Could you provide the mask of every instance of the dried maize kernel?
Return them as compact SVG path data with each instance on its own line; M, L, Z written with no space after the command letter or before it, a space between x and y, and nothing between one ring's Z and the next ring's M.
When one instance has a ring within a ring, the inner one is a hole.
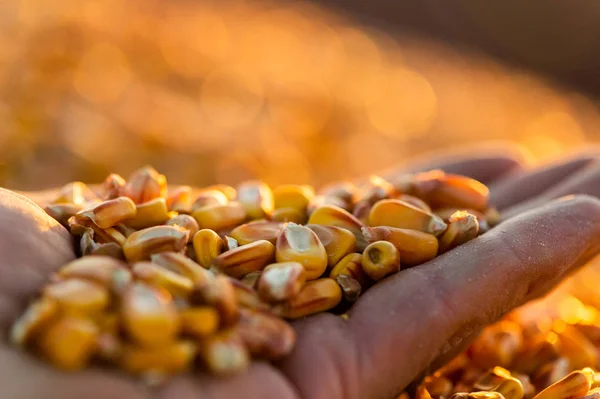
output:
M339 227L334 226L314 225L307 225L317 236L325 248L328 258L328 266L333 267L345 256L356 251L356 238L349 230Z
M128 345L124 346L122 355L119 361L120 366L126 371L133 374L170 374L184 371L191 367L194 358L197 352L197 345L189 341L176 341L163 346L153 347L151 348Z
M271 220L279 222L291 222L301 224L306 223L307 217L306 212L290 207L285 208L278 208L273 211L270 217Z
M506 399L522 399L524 395L523 385L522 385L521 381L513 377L509 371L501 367L494 367L478 379L473 386L474 389L481 391L493 391L501 393Z
M595 367L598 363L598 353L596 347L580 332L574 326L556 322L554 328L558 336L557 348L560 355L568 359L571 367L578 369L586 367Z
M581 399L596 399L600 398L600 388L596 388L591 390Z
M66 280L56 282L47 286L43 290L43 295L48 298L55 300L62 312L81 314L93 314L101 311L109 305L109 295L107 289L96 283L86 280L75 278L71 278Z
M363 253L361 262L363 270L372 279L376 281L380 280L389 275L398 272L400 269L400 253L393 244L387 241L379 241L369 244Z
M264 183L260 181L248 181L240 184L237 188L237 199L244 207L249 218L254 219L261 219L270 214L273 210L273 194L270 188Z
M322 196L327 196L339 198L345 202L352 202L355 195L357 191L357 187L353 184L349 182L339 182L335 183L331 183L322 187L317 193Z
M241 203L232 201L224 205L210 205L194 210L192 214L201 229L209 229L217 231L233 227L243 222L247 216L246 211Z
M100 361L104 361L110 364L114 364L121 359L123 352L123 343L119 337L115 334L100 331L96 339L94 357Z
M354 199L357 204L362 203L372 205L378 201L389 198L396 192L392 184L387 181L382 177L373 175L369 177L369 180L358 188L359 192L354 195Z
M431 395L424 384L422 384L418 386L417 387L414 395L415 399L432 399Z
M189 236L188 243L192 242L193 238L198 231L199 227L197 222L192 216L184 214L180 214L171 218L165 222L165 225L178 226L187 229L189 232Z
M472 345L470 349L473 361L482 367L489 368L496 366L505 367L509 367L522 347L523 339L521 329L518 324L505 320L484 329L478 338Z
M299 293L306 280L304 268L302 264L295 262L284 262L271 264L264 268L262 272L257 284L257 289L261 298L268 302L279 302L291 299Z
M227 200L232 201L236 199L237 195L237 190L233 187L229 185L223 184L213 184L202 189L202 191L207 190L213 190L218 191L225 195L226 196Z
M513 367L516 371L527 374L533 374L535 371L540 369L543 365L558 359L558 349L556 343L557 339L549 339L545 334L529 341L528 345L521 351L519 353L514 361L513 360L514 366Z
M261 358L272 360L277 360L289 354L293 348L296 340L296 334L293 328L286 322L274 316L264 312L259 312L254 310L242 309L240 313L240 318L236 327L239 334L242 340L252 355Z
M352 303L356 301L362 292L362 286L357 280L346 274L341 274L337 276L336 275L335 280L339 285L342 290L343 297L347 302Z
M450 218L447 230L439 237L439 254L444 253L477 237L479 230L479 224L477 219L475 216L464 211L458 211Z
M423 383L425 387L429 393L433 398L448 398L451 396L453 389L453 384L451 380L447 378L436 373L432 376L429 376L424 379Z
M451 399L505 399L502 394L494 391L488 392L487 390L482 392L469 392L471 393L462 392L456 393L449 398Z
M446 222L448 223L450 219L455 213L460 211L464 211L477 217L477 220L480 222L486 220L485 216L480 212L473 209L458 208L454 207L447 208L440 208L435 210L434 213L442 218Z
M190 280L193 284L194 289L201 289L209 284L213 282L214 278L213 274L182 254L173 252L162 252L151 256L151 261L154 263L183 276Z
M189 231L183 228L176 226L155 226L135 232L128 237L123 245L123 249L126 257L129 262L133 262L141 260L148 259L152 254L170 251L175 252L179 252L184 250L188 241Z
M489 194L488 188L480 182L465 176L449 174L439 171L430 171L432 172L423 173L416 175L413 180L411 194L416 196L424 200L434 208L448 207L471 208L478 210L484 210L487 206Z
M172 211L186 214L190 213L192 209L192 192L191 187L187 186L180 186L173 189L169 189L166 199L166 203L168 211Z
M193 307L185 309L180 312L181 327L183 332L195 337L206 337L216 332L219 325L219 314L213 307L205 306L200 306L198 307Z
M332 196L324 196L318 195L313 198L308 205L307 210L307 214L311 214L318 208L324 206L331 205L339 208L344 210L348 212L352 210L353 206L351 201L346 201L338 197Z
M579 398L585 396L590 389L593 381L594 371L588 368L572 372L562 379L543 390L534 397L534 399L565 398Z
M85 367L88 361L93 354L98 333L97 327L91 320L81 317L71 317L67 316L53 322L40 336L38 345L45 358L55 366L61 369L68 370L77 370Z
M81 211L76 214L76 218L83 220L89 219L97 226L102 229L106 229L116 225L126 220L133 218L136 214L136 205L128 197L119 197L112 200L108 200Z
M111 257L103 256L91 256L74 260L61 267L57 273L57 275L64 279L76 278L88 280L99 284L105 287L109 287L112 281L113 275L117 270L121 270L129 272L127 264Z
M227 327L235 324L239 316L239 308L235 289L230 278L222 275L218 275L212 284L207 285L205 288L198 292L202 303L210 305L215 307L219 313L221 326Z
M12 343L20 347L24 347L29 342L49 323L50 323L57 313L58 309L57 303L52 299L46 297L42 297L29 305L27 309L12 326L10 338Z
M340 287L336 281L330 278L321 278L316 280L308 281L306 283L298 295L289 301L276 306L273 310L274 313L282 317L290 319L295 319L332 309L340 303L342 298L342 292Z
M501 219L501 216L499 212L496 208L492 207L491 207L487 209L486 208L484 215L485 219L488 223L490 227L493 227L500 223Z
M98 196L85 184L81 182L75 181L77 182L72 182L65 185L60 188L57 198L54 199L53 203L57 204L60 203L72 203L82 205L99 200Z
M62 226L68 227L68 220L74 216L82 210L83 210L83 204L67 203L59 203L57 204L50 204L44 207L45 212L50 216L59 222Z
M412 196L407 194L401 194L395 197L395 199L397 199L407 203L428 213L432 213L432 210L430 206L424 201L417 197ZM437 210L436 213L437 215Z
M195 287L191 279L169 270L157 264L145 261L147 262L137 262L132 267L132 271L135 278L152 286L162 288L169 292L172 296L187 297Z
M269 241L273 244L275 244L277 239L277 235L283 226L283 223L270 221L255 221L238 226L231 231L230 236L237 240L240 245L245 245L260 240L265 240Z
M361 229L365 225L357 219L351 214L343 209L332 205L323 205L312 212L307 224L326 225L340 227L348 230L355 234L361 234Z
M335 279L341 275L347 275L358 281L362 288L367 288L370 284L371 280L362 268L362 254L358 253L352 253L347 255L342 259L338 263L331 271L329 277Z
M535 396L536 392L536 387L532 384L529 376L525 374L517 373L513 372L511 373L513 377L518 379L521 383L523 388L523 398L527 399L531 399Z
M160 347L174 341L177 334L180 328L180 322L179 317L171 296L167 291L156 287L152 287L142 283L135 283L125 292L121 310L123 323L128 335L142 346L151 347Z
M310 186L304 185L281 185L273 190L274 205L274 209L291 208L305 213L309 203L314 196L315 195L313 190Z
M208 229L201 229L193 236L193 245L197 262L205 268L209 268L212 264L214 259L222 253L224 244L220 236L212 230Z
M122 191L122 195L126 196L132 199L137 205L154 199L160 197L166 198L167 188L165 175L159 174L153 167L147 166L133 172L130 176Z
M161 197L136 205L137 212L133 218L125 222L126 226L136 229L142 229L163 224L169 219L169 216L165 199Z
M204 189L197 193L196 192L196 196L191 206L191 212L203 208L207 206L220 205L226 205L229 201L225 194L217 190L211 189Z
M204 340L200 353L201 357L209 371L217 375L226 375L240 373L248 368L250 361L250 355L239 333L232 331L223 331Z
M438 240L434 235L415 230L405 229L383 226L377 227L365 227L362 229L365 239L369 244L378 241L389 241L399 250L403 265L404 264L412 266L424 263L436 257L438 252Z
M234 238L227 236L225 236L223 240L224 244L224 247L225 251L228 251L239 247L239 243Z
M274 259L275 253L275 247L268 241L264 240L261 240L245 245L239 247L223 253L213 259L213 263L218 269L232 277L239 278L253 271L261 270Z
M121 176L113 173L107 176L103 183L103 196L105 200L114 199L121 196L126 183L125 179Z
M255 271L248 274L241 279L240 282L250 288L255 288L262 272L263 271Z
M314 231L305 226L298 225L294 223L287 223L279 233L277 240L275 254L277 262L297 262L301 264L306 272L305 276L307 280L312 280L321 276L326 271L328 259L325 248Z
M377 202L373 207L369 215L369 226L385 226L416 230L436 235L439 235L445 231L447 226L442 219L435 215L424 211L409 204L398 200L391 199Z

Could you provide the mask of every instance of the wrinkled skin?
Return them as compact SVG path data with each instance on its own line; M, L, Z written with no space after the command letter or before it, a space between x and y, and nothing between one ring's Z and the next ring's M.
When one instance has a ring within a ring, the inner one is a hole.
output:
M214 398L337 399L392 398L424 371L435 367L465 347L484 326L496 320L512 308L543 294L600 251L600 201L593 197L600 197L600 159L592 155L579 156L556 164L530 169L522 164L517 154L509 149L501 149L493 153L479 152L479 156L470 159L449 157L422 162L406 170L425 170L438 167L448 171L473 176L491 186L493 203L498 205L508 219L484 235L429 262L385 279L365 293L354 306L347 321L330 314L322 314L295 322L299 342L290 357L275 365L256 361L246 374L228 378L217 378L198 372L176 377L160 389L151 391L136 380L113 371L94 369L68 374L52 369L31 355L19 352L8 345L6 337L11 322L20 314L50 273L74 256L69 234L30 200L6 190L0 190L0 318L2 338L0 349L0 397L15 399L127 398L194 399ZM552 201L569 194L588 194L581 196ZM30 194L38 201L43 201L43 195Z

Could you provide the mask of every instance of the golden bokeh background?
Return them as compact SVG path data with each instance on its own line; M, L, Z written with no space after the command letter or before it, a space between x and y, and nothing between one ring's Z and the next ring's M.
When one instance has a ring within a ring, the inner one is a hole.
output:
M420 153L487 140L514 140L528 150L534 159L544 160L595 139L600 125L599 105L577 93L554 87L535 76L422 38L390 36L314 6L284 2L270 5L242 1L74 0L14 0L0 14L0 186L28 190L58 185L70 180L101 181L111 170L126 175L135 168L148 162L167 175L170 182L200 185L218 182L233 184L252 176L274 185L285 182L321 184L331 180L370 174Z

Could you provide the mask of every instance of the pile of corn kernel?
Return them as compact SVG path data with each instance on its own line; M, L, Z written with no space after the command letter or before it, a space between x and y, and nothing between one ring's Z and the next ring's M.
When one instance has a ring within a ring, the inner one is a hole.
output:
M61 188L56 198L45 207L46 212L68 228L75 239L79 258L61 267L13 327L11 337L13 344L29 349L58 368L78 370L92 363L113 365L129 373L159 380L197 365L214 374L229 374L246 370L252 358L274 360L288 355L295 345L295 331L284 319L296 319L328 310L342 315L365 290L381 279L404 268L419 265L476 237L499 221L497 212L488 206L488 188L471 178L435 171L387 178L373 177L363 182L330 184L316 193L307 185L284 185L272 189L260 181L246 181L236 187L217 185L205 188L167 187L166 178L149 166L135 171L127 180L113 173L97 188L76 181Z

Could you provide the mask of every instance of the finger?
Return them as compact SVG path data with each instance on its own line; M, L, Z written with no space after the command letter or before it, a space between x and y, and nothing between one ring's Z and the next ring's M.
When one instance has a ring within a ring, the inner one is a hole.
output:
M421 266L403 271L374 286L356 303L347 322L338 317L326 314L302 322L300 339L292 355L283 365L283 370L294 382L304 397L319 398L336 397L333 393L352 398L390 398L402 389L435 359L470 339L483 326L494 321L509 310L547 289L600 250L600 201L584 197L554 203L506 222L482 236ZM301 367L300 364L319 364L321 367Z
M585 168L598 159L598 154L582 154L572 158L538 168L525 172L516 172L502 178L490 186L491 196L491 203L499 209L504 209L538 195L542 193L571 175Z
M510 207L502 212L503 219L509 218L516 215L543 204L553 199L573 194L584 194L596 197L600 197L600 157L588 162L587 164L565 179L557 183L540 194L534 197Z

